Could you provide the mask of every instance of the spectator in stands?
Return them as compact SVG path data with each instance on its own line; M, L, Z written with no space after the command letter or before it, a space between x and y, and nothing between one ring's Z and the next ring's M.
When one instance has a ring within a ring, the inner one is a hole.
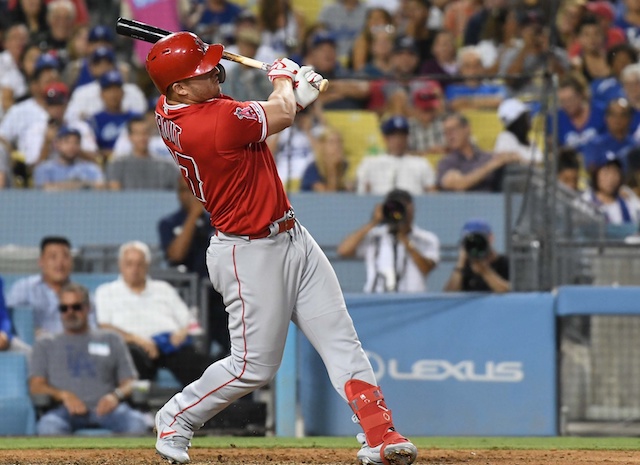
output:
M99 80L100 88L100 98L104 109L95 113L88 120L94 131L100 154L101 161L105 161L109 159L119 133L124 130L128 122L134 117L143 114L124 109L124 82L120 72L114 69L102 75Z
M621 74L622 90L622 95L629 103L632 109L632 117L630 125L630 131L635 134L636 140L640 140L640 134L638 134L640 123L640 63L634 63L627 66L623 69Z
M364 25L355 39L351 51L350 60L351 69L356 73L362 70L367 62L371 61L371 48L373 40L373 35L379 31L395 32L396 29L391 15L386 9L379 7L368 7Z
M46 8L44 0L18 0L9 11L9 24L25 24L29 31L30 36L34 37L41 32L46 31L47 27L46 14Z
M92 73L92 67L90 58L95 51L100 48L113 49L115 38L111 28L104 25L96 25L88 31L86 38L86 46L81 55L67 65L66 71L67 73L66 80L70 83L71 87L75 88L91 82L98 77ZM99 68L100 63L96 62L93 69Z
M180 206L178 210L160 219L158 226L160 245L167 263L181 271L197 273L203 284L207 284L209 295L208 334L218 345L218 350L221 355L226 355L230 350L230 342L228 330L228 316L221 296L210 284L206 262L206 253L211 237L215 231L211 225L209 216L202 204L193 194L183 177L180 174L177 186L177 195Z
M557 168L557 179L559 183L572 191L577 192L579 191L580 172L580 155L574 148L568 147L563 147L558 151Z
M620 2L623 7L623 13L617 17L614 24L625 32L627 40L630 44L636 48L636 50L640 49L640 2L632 0L624 0Z
M301 191L326 192L336 192L349 191L353 190L352 184L346 177L346 172L348 167L348 163L346 159L342 136L338 130L329 126L325 126L315 140L314 148L315 160L308 165L302 177L301 186Z
M20 279L14 283L7 295L7 306L11 308L30 307L34 312L34 326L37 338L59 333L63 330L58 311L59 299L58 295L63 286L69 282L73 267L73 260L70 241L66 238L59 236L46 236L41 240L39 262L40 274L34 275Z
M54 145L54 156L36 166L33 174L35 187L49 191L89 189L103 189L105 185L104 176L99 165L93 162L81 159L81 135L78 130L63 125L58 131Z
M27 354L31 354L31 347L16 336L14 335L12 322L4 298L4 284L2 279L0 276L0 352L6 351L19 352Z
M584 17L595 17L601 27L604 35L604 46L607 50L615 46L623 43L628 45L624 31L620 28L613 25L616 13L612 4L606 0L595 0L587 3L584 7L585 10ZM572 58L580 54L582 47L577 39L567 49L569 56Z
M591 140L589 144L583 146L582 150L584 166L588 172L593 171L600 163L602 154L611 153L617 159L624 160L628 151L636 145L630 132L630 125L632 117L632 109L628 101L622 97L609 102L606 109L605 118L606 131Z
M385 120L381 125L381 130L384 135L387 153L375 156L366 157L359 165L357 171L357 193L365 194L385 195L395 189L403 189L414 195L419 195L434 189L435 175L433 168L425 158L409 154L408 150L409 122L404 116L396 115Z
M293 6L292 0L260 0L258 7L259 29L261 32L261 42L269 47L279 56L290 56L298 52L303 38L305 27L305 16Z
M578 43L581 49L580 53L573 57L571 61L571 65L576 71L581 73L585 80L590 83L595 80L604 78L609 76L610 70L607 61L605 38L605 32L596 17L590 15L584 17L578 28Z
M279 57L274 49L260 40L261 32L258 18L249 10L245 10L236 18L233 38L233 42L224 48L232 53L241 54L238 42L239 37L243 35L248 38L250 43L255 43L255 39L248 34L259 34L258 45L252 57L260 61L267 63L272 63ZM227 82L226 89L231 80L229 78L234 69L245 67L233 61L225 61L224 65L227 75Z
M346 64L351 53L354 42L365 25L367 13L367 6L365 1L355 0L335 0L335 1L323 7L318 16L317 21L322 24L337 36L337 56L341 63ZM319 72L326 77L322 72L317 70Z
M496 17L483 33L480 41L475 45L481 54L483 66L487 75L494 75L499 72L501 59L506 50L512 48L517 41L519 36L518 29L517 12L514 10L509 10Z
M344 257L358 256L365 259L367 275L364 291L371 293L402 292L426 292L425 279L438 263L440 258L440 244L436 235L419 227L414 224L415 207L410 193L399 188L388 193L383 203L376 205L371 220L347 236L339 245L337 251L339 256Z
M52 0L46 4L46 14L47 28L36 35L33 40L40 44L41 49L53 53L60 59L64 67L68 62L68 43L73 34L76 15L76 8L74 4L71 0Z
M458 63L456 55L456 48L454 36L450 31L443 30L436 33L433 41L432 50L432 57L426 60L420 68L420 75L433 75L432 79L436 80L444 89L453 82L454 77L458 75Z
M432 47L436 31L429 28L428 21L431 1L427 0L406 0L406 10L408 14L408 21L403 31L403 35L412 39L418 51L418 69L429 59L432 57Z
M239 101L265 101L273 90L273 87L268 79L264 79L264 72L263 70L241 65L237 65L227 70L227 74L224 85L224 93ZM258 30L245 28L237 32L235 38L235 53L251 58L255 58L260 46L260 34Z
M478 44L484 39L491 36L492 39L497 39L497 42L501 42L498 37L503 31L505 22L509 11L506 0L484 0L482 6L470 17L465 26L463 44L465 46Z
M410 95L411 99L406 107L409 123L409 151L422 155L436 153L444 153L445 143L443 128L445 105L443 92L438 82L426 80L414 87Z
M559 4L556 17L553 26L554 24L557 45L567 50L576 46L577 40L577 30L582 18L586 13L585 2L581 0L564 0Z
M150 133L148 120L143 116L134 116L126 123L127 131L131 144L132 150L129 156L125 156L109 161L106 167L106 176L109 190L118 190L147 189L168 190L176 189L177 173L175 164L165 159L153 157L149 151Z
M504 130L498 134L495 144L493 152L497 153L510 152L517 153L524 162L532 162L537 164L541 164L545 156L535 142L529 140L531 129L530 112L528 106L520 100L516 98L510 98L503 101L498 108L498 117L504 126Z
M157 129L157 126L155 120L155 111L153 106L146 111L144 115L148 125L150 141L149 142L149 151L153 157L173 161L173 159L169 151L165 145ZM111 159L114 160L120 157L129 156L133 150L128 131L121 131L117 138L111 155Z
M506 50L500 60L499 70L500 74L516 75L519 77L507 79L507 84L512 96L539 96L541 88L540 76L545 71L562 76L569 68L568 57L565 50L549 43L549 29L545 24L545 20L542 13L537 10L522 10L518 21L521 40L514 42L514 46Z
M502 171L503 166L520 163L520 156L513 152L496 153L492 155L483 151L473 144L471 137L471 128L468 119L459 113L452 113L447 115L443 123L445 139L448 152L439 162L437 172L437 185L440 190L461 191L501 191Z
M98 287L95 293L97 318L100 328L115 330L123 337L128 346L141 379L154 379L159 368L164 367L170 370L183 386L197 379L212 362L209 356L197 351L189 334L190 314L187 306L173 287L166 282L152 279L147 275L151 257L149 247L142 242L132 241L121 245L119 252L120 277L115 281L103 284Z
M0 123L0 147L8 154L12 152L17 145L19 139L23 137L30 125L36 122L46 122L49 116L45 108L45 90L50 84L60 81L60 62L51 54L42 54L36 59L33 75L29 85L31 97L12 106Z
M371 37L369 59L356 75L363 78L376 79L391 76L393 73L391 56L394 50L395 42L395 29L392 27L385 27L374 30L370 33Z
M608 224L619 225L638 224L640 217L640 200L630 189L626 189L623 196L622 190L624 178L624 160L612 152L600 152L592 162L591 167L590 187L583 192L582 197L593 204L605 217Z
M49 117L47 121L38 121L31 124L17 142L17 148L23 155L27 165L32 167L48 159L54 149L54 144L58 131L65 124L64 116L69 98L69 88L61 82L54 82L45 88L45 108ZM93 130L85 120L76 120L68 124L70 128L78 130L81 135L81 158L91 161L97 161L98 148Z
M640 197L640 147L635 147L628 152L626 162L626 174L624 182L625 186L631 190L635 196Z
M604 78L593 80L591 84L591 100L594 105L604 108L609 101L624 96L622 82L624 69L628 66L638 62L638 53L634 47L625 42L620 44L615 45L607 50L607 61L610 71L610 75ZM640 100L637 105L640 107ZM626 99L630 100L629 95ZM636 106L630 101L635 108Z
M493 247L493 234L490 226L486 221L479 219L473 219L466 222L462 228L461 243L456 264L443 290L449 292L485 292L504 293L510 291L511 287L509 280L509 260L507 256L497 253Z
M443 25L445 29L453 33L455 37L456 43L462 43L464 39L464 36L468 21L473 15L479 12L482 7L482 0L454 0L447 3L444 9L444 14Z
M232 36L233 26L236 19L242 12L242 8L233 2L226 0L202 0L204 1L191 2L193 6L192 10L185 19L185 23L186 29L194 32L207 43L221 43L227 37Z
M279 176L287 191L292 192L299 191L302 177L308 165L314 161L314 147L316 136L314 132L322 123L319 105L311 105L298 113L293 125L276 134L272 135L266 140L275 159Z
M81 428L95 427L106 428L116 433L142 435L148 431L143 414L131 408L125 400L131 395L137 375L135 368L122 338L114 332L91 329L89 325L90 304L87 289L75 283L68 283L60 291L59 317L64 328L63 332L37 342L34 348L30 367L29 386L31 395L49 395L58 405L41 416L37 424L37 433L42 436L57 436L68 435Z
M25 24L15 24L7 29L4 33L4 37L2 43L3 50L0 54L0 119L15 102L27 96L28 92L27 82L21 68L21 57L27 43L29 35Z
M87 84L77 87L73 92L64 118L68 121L88 118L105 109L104 104L101 98L101 93L100 78L107 73L117 69L115 54L111 48L103 47L99 47L89 56L91 73L94 77L94 80ZM122 110L126 112L130 111L134 113L142 114L147 110L148 104L146 97L138 86L134 83L124 82L122 88L124 94L122 100Z
M604 108L596 107L589 102L588 89L582 77L569 75L560 80L558 91L558 98L557 133L559 146L569 146L579 150L604 130ZM553 135L552 121L550 117L547 122L547 135Z
M458 111L465 109L495 109L506 96L507 90L503 85L494 83L488 80L482 79L485 74L479 49L473 46L462 47L458 52L458 67L459 77L463 79L462 82L456 82L447 86L445 93L449 108L453 110Z

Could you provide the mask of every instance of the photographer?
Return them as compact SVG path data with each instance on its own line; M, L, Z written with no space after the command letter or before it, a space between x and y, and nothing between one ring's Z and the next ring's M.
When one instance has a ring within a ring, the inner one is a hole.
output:
M502 293L510 291L509 274L509 262L507 257L496 252L492 247L493 236L489 224L482 220L469 220L463 225L462 232L461 247L456 265L444 288L445 291L490 292Z
M435 235L414 225L414 206L412 196L406 191L396 189L389 193L383 203L376 205L370 221L346 237L338 247L337 252L339 256L365 258L367 275L364 291L370 293L399 292L426 292L425 278L435 267L439 260L439 240Z

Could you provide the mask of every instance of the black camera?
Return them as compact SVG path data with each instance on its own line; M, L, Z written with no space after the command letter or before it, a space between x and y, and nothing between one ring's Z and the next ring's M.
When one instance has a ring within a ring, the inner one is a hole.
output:
M464 236L462 243L464 249L469 259L476 260L487 258L490 250L488 237L484 234L476 232L472 232Z
M384 202L382 209L383 217L383 223L391 225L396 225L404 221L407 215L406 205L402 202L398 200L393 199L389 199Z

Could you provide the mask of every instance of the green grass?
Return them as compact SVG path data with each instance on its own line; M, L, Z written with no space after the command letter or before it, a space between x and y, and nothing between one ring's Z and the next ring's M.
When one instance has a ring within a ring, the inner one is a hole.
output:
M640 440L636 438L555 437L421 437L411 439L420 449L536 449L540 450L563 449L598 450L640 450ZM194 438L193 443L194 447L209 448L226 448L230 447L249 448L358 448L355 439L350 437L312 437L299 439L293 438L258 437L222 437L204 436ZM154 448L154 438L113 438L74 437L56 438L22 437L18 438L0 438L0 450L15 449L67 449Z

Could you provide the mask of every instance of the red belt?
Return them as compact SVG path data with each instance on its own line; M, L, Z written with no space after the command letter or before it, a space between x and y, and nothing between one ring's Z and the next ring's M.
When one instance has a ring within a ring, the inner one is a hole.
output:
M291 230L295 226L295 222L296 222L295 218L292 218L276 223L278 226L278 231L275 235L279 234L283 232ZM270 237L272 233L270 228L267 228L266 230L259 234L244 236L249 238L250 240L259 239ZM215 235L218 235L218 231L216 229Z
M278 226L278 230L275 235L279 234L283 232L291 230L295 225L295 218L292 218L276 223ZM265 238L271 236L271 231L268 227L263 233L259 233L254 235L249 235L249 239L253 240L254 239L260 239Z

